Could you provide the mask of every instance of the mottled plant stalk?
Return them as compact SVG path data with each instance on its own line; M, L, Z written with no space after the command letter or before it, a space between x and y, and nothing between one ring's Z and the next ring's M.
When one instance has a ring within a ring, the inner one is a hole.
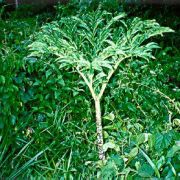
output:
M78 68L76 69L87 85L88 86L95 103L96 120L97 142L98 149L99 159L103 161L105 160L105 153L103 149L104 142L103 139L103 135L102 120L101 111L100 100L100 96L95 93L93 86L93 76L89 76L89 79L86 77L84 73L82 73Z
M16 9L17 8L18 8L19 5L18 0L15 0Z
M97 143L98 147L99 159L103 161L105 160L105 153L103 149L104 142L103 139L103 134L102 123L101 110L100 103L100 99L97 98L95 101L95 105L96 117L96 121L97 137Z
M109 73L108 73L106 81L103 83L101 88L99 94L96 94L94 89L93 86L93 77L92 75L87 77L86 75L77 68L76 69L77 71L83 79L87 86L88 86L95 103L96 121L97 140L97 144L98 148L99 159L103 161L105 160L105 153L103 147L104 143L103 136L102 119L101 110L100 101L103 96L105 90L107 86L109 81L116 70L121 62L126 58L129 56L125 56L127 57L124 57L117 62Z

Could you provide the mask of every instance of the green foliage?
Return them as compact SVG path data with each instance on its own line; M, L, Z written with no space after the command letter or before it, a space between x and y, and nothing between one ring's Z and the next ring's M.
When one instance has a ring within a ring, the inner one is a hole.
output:
M8 118L9 120L8 124L9 123L14 125L17 118L17 116L18 112L23 110L22 102L20 98L19 97L20 92L24 91L23 88L24 88L23 79L25 75L25 72L23 72L24 68L24 63L23 59L25 54L25 47L27 46L28 42L28 36L30 35L34 28L30 27L35 25L34 20L30 19L29 19L25 22L19 22L15 20L11 20L6 22L2 21L0 23L0 31L2 32L0 36L0 41L2 42L0 46L0 62L1 60L0 67L1 71L0 73L0 77L1 89L0 87L1 100L0 109L4 111L0 112L2 116L2 117L0 121L1 126L5 126L3 124L4 121L5 123ZM19 73L20 69L22 72Z
M75 72L82 78L79 83L84 84L88 87L95 104L97 135L99 159L101 160L105 160L104 144L102 130L101 105L100 101L104 96L104 92L114 74L122 62L129 59L138 58L144 59L148 61L149 59L154 58L152 54L152 50L159 47L153 42L147 43L143 43L150 38L157 35L161 35L166 32L173 32L170 28L162 27L154 21L141 21L140 19L136 18L131 21L126 22L122 20L125 16L125 14L121 13L113 17L112 14L98 9L97 11L83 15L81 15L81 18L75 16L68 18L62 18L59 23L49 24L43 28L42 32L38 34L34 42L29 46L31 51L30 57L40 58L44 60L48 59L49 60L43 64L57 66L57 68ZM112 26L116 23L116 26Z
M155 43L151 42L147 44L142 44L149 38L163 33L164 32L172 32L169 28L161 27L154 21L146 20L148 21L142 21L138 18L126 22L120 19L125 18L125 14L121 13L114 17L109 13L100 11L96 11L79 17L62 18L59 22L53 22L42 27L42 32L38 33L34 42L29 47L32 52L30 57L39 57L45 61L45 66L49 66L52 64L57 64L59 68L72 69L80 73L86 84L86 80L91 83L96 94L102 96L101 91L106 81L109 81L112 75L122 61L131 57L142 58L148 60L153 57L152 52L153 49L158 47ZM116 26L113 24L117 23Z
M117 12L119 9L119 4L118 0L100 0L102 1L96 0L71 0L66 4L62 4L60 3L56 6L55 6L57 14L57 19L62 19L60 18L72 15L77 15L77 11L79 14L91 11L95 11L98 7L103 7L101 8L110 12Z
M160 23L175 29L177 33L171 33L160 39L150 39L158 42L162 48L157 49L153 54L157 58L150 61L144 60L140 58L134 58L126 62L122 62L116 73L112 78L105 93L105 97L102 101L103 107L103 119L105 144L107 145L107 162L104 166L98 161L96 144L95 123L92 118L94 111L92 102L90 100L88 91L85 91L84 84L80 84L80 79L78 74L63 71L52 65L44 65L46 58L41 61L37 61L37 58L27 58L26 48L29 43L34 41L34 32L37 28L36 18L16 20L8 19L1 21L0 47L0 115L1 119L0 140L0 178L45 179L95 179L103 177L105 179L109 177L113 178L140 179L158 179L158 171L162 179L178 179L180 170L180 159L179 130L180 126L179 105L179 84L178 80L179 76L179 30L178 26L179 18L174 15L170 16L170 10L164 10L156 16L157 9L148 10L145 14L140 8L133 12L131 8L130 14L141 16L146 19L152 17L157 19ZM116 28L122 23L116 22L111 28ZM46 16L42 15L45 22L49 21ZM55 56L50 55L50 60L56 59ZM44 25L42 30L46 27L49 31L48 25ZM50 24L54 26L58 24L54 22ZM106 72L109 68L102 67ZM133 19L124 22L131 23ZM106 15L110 19L112 15ZM29 34L33 34L30 39Z
M112 155L108 160L106 164L102 169L102 171L100 177L103 179L111 179L115 178L118 174L118 171L122 171L124 168L124 161L120 156L116 155Z

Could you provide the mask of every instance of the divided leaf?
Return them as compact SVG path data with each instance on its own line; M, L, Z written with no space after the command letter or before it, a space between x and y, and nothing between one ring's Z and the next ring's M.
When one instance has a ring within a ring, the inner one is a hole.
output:
M105 11L97 10L97 11L84 14L80 16L65 17L60 20L49 23L43 26L40 32L36 34L34 42L29 47L31 52L30 57L38 57L44 61L47 66L50 64L56 64L60 69L64 68L69 70L72 69L73 71L77 69L84 77L83 79L87 79L91 75L93 78L92 82L96 82L91 86L97 90L98 88L97 94L101 92L101 87L105 83L106 85L122 61L139 57L148 60L155 57L151 54L154 48L159 48L155 42L145 43L149 38L157 35L161 35L166 32L172 32L171 28L162 27L154 20L146 20L144 21L139 18L130 19L126 19L127 17L125 13L120 13L115 16L111 13ZM90 84L90 81L86 81L86 85ZM101 73L107 76L100 76Z

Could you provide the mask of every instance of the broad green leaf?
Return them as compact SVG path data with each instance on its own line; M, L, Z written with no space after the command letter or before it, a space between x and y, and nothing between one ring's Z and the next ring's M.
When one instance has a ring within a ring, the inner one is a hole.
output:
M2 75L0 75L0 84L3 84L1 85L5 84L5 77Z
M158 134L154 137L156 138L155 141L155 149L159 151L163 150L164 149L169 147L169 146L172 142L172 134L170 133L159 134L161 133Z
M149 133L143 133L139 135L138 135L136 139L137 143L140 144L144 143L148 141Z
M106 165L102 168L101 177L102 179L107 180L115 178L115 177L117 173L115 163L112 161L108 161L107 164L108 165Z
M144 178L151 178L153 176L154 172L153 168L149 165L148 164L144 164L139 168L138 173L138 175Z
M132 149L128 155L129 158L133 158L136 157L139 151L137 147L136 147Z
M115 116L111 111L111 113L103 117L103 118L108 120L113 121L115 117Z
M180 146L179 145L176 145L172 146L172 147L167 153L167 157L170 158L174 157L175 154L180 151Z
M122 171L124 167L124 162L123 158L122 158L118 155L113 155L110 157L110 161L113 161L117 167L119 171Z
M176 126L180 127L180 119L174 119L173 122Z
M160 173L157 167L147 154L141 149L139 149L142 154L145 158L154 171L158 178L160 178Z
M162 166L166 163L165 158L163 155L157 162L156 165L157 163L157 168L160 170Z
M105 152L110 148L110 149L114 149L116 145L112 142L108 142L104 144L103 147L103 148Z

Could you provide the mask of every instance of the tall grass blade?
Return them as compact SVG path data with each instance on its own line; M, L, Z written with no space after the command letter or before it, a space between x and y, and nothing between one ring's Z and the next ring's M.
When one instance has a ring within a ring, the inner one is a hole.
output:
M44 153L48 148L46 148L46 149L41 151L32 158L27 162L20 168L12 173L7 179L10 180L12 180L16 178L26 169L30 166L38 162L33 162L37 160L36 159Z
M157 175L158 178L160 178L160 174L158 168L157 167L149 157L143 150L139 148L140 151L150 165L153 169L154 170L156 175Z

